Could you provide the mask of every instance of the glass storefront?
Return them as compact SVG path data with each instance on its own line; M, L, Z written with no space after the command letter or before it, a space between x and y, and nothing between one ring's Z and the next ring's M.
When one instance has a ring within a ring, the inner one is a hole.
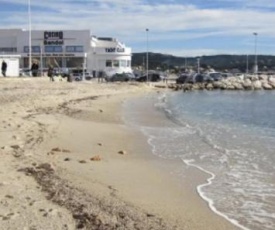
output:
M55 68L82 68L83 64L83 57L44 57L43 55L42 59L42 63L43 69L46 69L50 67L48 66L51 66ZM23 59L23 63L21 63L22 68L28 68L29 66L29 59L30 58L26 57L24 58ZM32 59L33 62L37 62L39 64L39 68L41 66L40 61L41 63L41 57L37 56L33 56Z

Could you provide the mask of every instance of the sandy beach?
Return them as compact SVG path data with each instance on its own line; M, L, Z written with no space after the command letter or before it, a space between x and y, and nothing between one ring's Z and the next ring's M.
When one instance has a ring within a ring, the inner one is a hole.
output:
M160 158L153 155L145 137L139 132L124 124L121 114L122 104L130 98L145 96L150 93L159 93L162 89L140 83L99 83L95 81L77 82L69 83L65 81L49 82L48 78L0 78L0 199L0 229L52 230L61 229L146 229L167 230L171 229L194 230L232 230L237 228L210 210L206 202L201 199L196 192L196 186L206 180L207 176L193 168L189 169L184 181L180 182L169 174L172 168L180 168L180 162L171 162L171 166L165 166Z

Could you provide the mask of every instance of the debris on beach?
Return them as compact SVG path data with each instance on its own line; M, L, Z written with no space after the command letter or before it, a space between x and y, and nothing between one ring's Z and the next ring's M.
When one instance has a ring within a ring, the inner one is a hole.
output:
M66 153L70 153L71 151L66 149L62 149L62 152Z
M102 160L100 156L98 155L95 156L89 159L92 161L101 161Z
M51 151L59 152L63 151L59 148L57 146L56 148L52 148Z
M84 164L82 163L88 163L84 160L79 160L79 164L80 163Z
M57 152L70 153L71 151L66 149L62 149L57 147L56 148L52 148L50 152L47 153L47 155L54 155L56 151Z
M118 154L125 155L128 153L124 150L120 150L118 153Z
M21 148L20 147L19 145L11 145L10 147L13 149L17 150Z

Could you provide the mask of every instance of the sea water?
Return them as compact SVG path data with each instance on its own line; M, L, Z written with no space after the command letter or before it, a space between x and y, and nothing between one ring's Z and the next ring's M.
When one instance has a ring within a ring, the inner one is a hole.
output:
M125 122L141 130L148 137L148 142L152 147L152 153L160 157L168 159L176 159L182 162L183 168L194 167L206 174L208 179L197 187L198 194L207 202L212 211L226 219L241 229L258 230L275 230L275 91L195 91L186 93L180 92L165 92L126 102L124 111ZM155 122L159 121L162 116L163 122Z

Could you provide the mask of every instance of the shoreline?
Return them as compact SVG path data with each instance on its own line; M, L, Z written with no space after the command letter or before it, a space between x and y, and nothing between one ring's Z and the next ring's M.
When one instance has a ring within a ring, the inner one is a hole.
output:
M0 86L5 92L5 97L1 95L2 102L6 104L5 113L2 113L1 154L5 162L1 164L2 168L0 176L5 183L1 183L2 190L0 194L9 205L5 208L0 208L0 214L4 229L21 229L22 217L16 215L14 209L24 215L24 206L31 217L26 216L27 221L23 222L25 226L41 226L51 226L51 229L66 229L75 229L75 226L92 229L122 229L237 229L229 223L212 212L194 190L194 184L183 186L178 183L177 179L171 178L169 171L162 160L153 155L145 137L141 133L126 126L121 119L122 102L131 97L156 90L144 85L110 84L98 84L94 82L85 84L72 84L64 83L50 84L43 79L37 81L30 86L28 81L14 85L10 80L8 85L3 85L0 81ZM187 176L189 182L194 181L204 181L206 177L192 168ZM27 187L38 196L33 204L28 199L24 205ZM19 181L22 187L19 193L13 193ZM179 167L179 163L174 161L173 166ZM98 161L90 159L99 155ZM38 182L38 186L33 182L32 177ZM13 210L8 214L15 213L8 216L7 210ZM37 207L43 203L42 208Z

